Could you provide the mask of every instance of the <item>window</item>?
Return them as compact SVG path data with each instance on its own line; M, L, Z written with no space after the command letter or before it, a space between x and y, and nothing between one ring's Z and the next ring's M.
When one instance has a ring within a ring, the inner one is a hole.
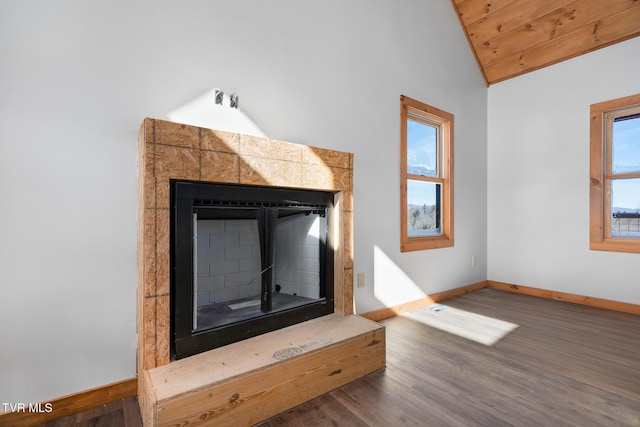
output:
M640 253L640 94L591 105L590 168L590 248L598 250L630 252Z
M402 95L400 99L401 110L401 251L404 252L453 246L453 115Z

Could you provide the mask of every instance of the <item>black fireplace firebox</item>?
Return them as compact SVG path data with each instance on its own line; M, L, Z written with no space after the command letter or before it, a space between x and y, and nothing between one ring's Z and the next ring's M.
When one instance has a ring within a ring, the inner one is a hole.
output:
M332 192L181 181L171 181L171 359L176 360L334 312L333 266L334 258L330 235L334 196Z

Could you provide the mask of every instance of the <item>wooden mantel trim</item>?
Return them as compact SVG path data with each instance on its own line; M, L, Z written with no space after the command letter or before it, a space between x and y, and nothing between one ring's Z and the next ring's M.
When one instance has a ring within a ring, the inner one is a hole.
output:
M27 411L11 412L0 414L0 426L25 427L30 427L39 425L43 423L81 412L124 399L133 396L137 395L137 378L132 378L84 391L57 398L47 402L42 402L38 405L34 405L34 408L40 408L41 412L28 412L28 402L20 402L27 405ZM9 402L15 405L19 402ZM46 412L49 407L51 410Z

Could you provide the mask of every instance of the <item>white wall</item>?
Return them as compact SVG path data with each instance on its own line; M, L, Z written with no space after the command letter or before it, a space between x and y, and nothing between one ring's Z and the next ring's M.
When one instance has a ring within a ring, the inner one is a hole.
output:
M640 37L489 87L488 222L489 279L523 285L638 304L640 300L638 265L640 254L589 251L589 112L590 104L640 93L638 70L640 66Z
M166 118L167 114L215 87L240 94L240 107L269 137L355 153L355 268L366 275L366 287L356 289L356 311L363 312L486 279L486 90L450 2L415 0L364 0L315 2L298 0L164 1L7 0L0 2L0 204L0 402L42 401L135 376L136 344L136 176L137 130L144 116ZM399 254L399 97L402 93L455 114L455 158L456 248ZM479 266L470 267L470 255L478 255Z

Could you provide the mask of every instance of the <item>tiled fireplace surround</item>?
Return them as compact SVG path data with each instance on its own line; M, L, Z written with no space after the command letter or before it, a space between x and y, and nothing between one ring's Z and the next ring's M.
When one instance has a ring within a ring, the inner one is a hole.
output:
M169 364L170 360L170 331L169 220L170 216L169 185L170 179L334 191L338 193L339 250L335 250L335 312L344 315L353 314L352 195L353 154L268 139L207 129L155 119L146 118L142 124L139 135L139 229L138 372Z
M348 153L146 118L139 131L138 342L138 394L144 426L203 425L252 425L379 369L385 366L385 327L353 314L353 217L352 212L353 155ZM335 193L329 241L334 245L333 273L334 313L170 363L170 183L171 179L271 187L318 190Z

